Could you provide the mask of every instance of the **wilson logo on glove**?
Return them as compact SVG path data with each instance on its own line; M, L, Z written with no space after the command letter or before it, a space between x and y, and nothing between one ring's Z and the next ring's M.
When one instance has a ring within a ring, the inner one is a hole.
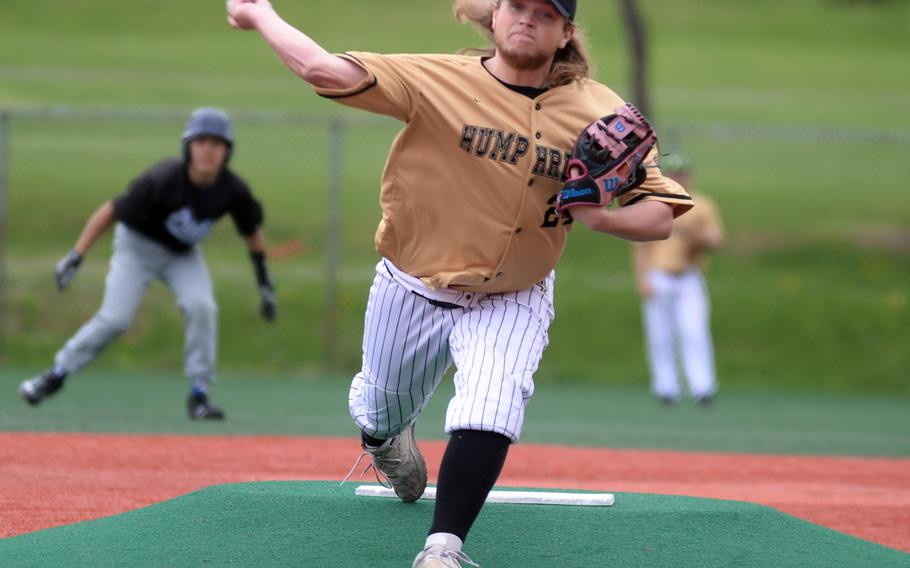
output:
M578 137L567 167L569 177L557 200L557 211L561 213L574 206L606 206L616 197L640 185L647 176L641 163L656 143L656 136L649 122L634 105L627 103L610 114L589 124Z
M564 194L569 198L576 198L585 197L595 194L594 190L590 188L583 188L579 189L573 188L563 190L562 194Z

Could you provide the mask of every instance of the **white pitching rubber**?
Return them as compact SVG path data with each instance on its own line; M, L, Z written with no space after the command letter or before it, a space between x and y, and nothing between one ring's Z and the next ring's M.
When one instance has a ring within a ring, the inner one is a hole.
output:
M581 506L612 506L614 502L614 495L609 493L576 493L554 492L520 491L494 490L489 493L486 502L491 503ZM356 488L355 495L359 496L397 498L393 490L379 485L361 485ZM428 487L420 499L429 500L436 500L436 487Z

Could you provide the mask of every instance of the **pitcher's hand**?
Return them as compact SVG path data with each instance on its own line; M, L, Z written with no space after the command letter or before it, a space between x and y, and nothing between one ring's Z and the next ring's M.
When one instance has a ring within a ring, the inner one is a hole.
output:
M254 21L256 13L261 10L273 11L271 3L267 0L226 0L227 16L228 23L234 28L244 30L250 30L255 28Z

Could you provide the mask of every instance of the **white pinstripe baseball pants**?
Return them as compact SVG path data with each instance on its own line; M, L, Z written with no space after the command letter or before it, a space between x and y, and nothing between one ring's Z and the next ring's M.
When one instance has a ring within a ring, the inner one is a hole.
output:
M496 432L518 442L522 428L525 406L534 392L533 376L548 341L547 330L554 316L553 301L554 273L529 289L509 293L481 294L446 289L432 290L423 285L421 281L402 272L385 259L377 264L365 317L362 370L353 377L348 405L355 423L370 437L384 439L396 435L416 419L452 363L456 365L455 383L456 391L447 408L445 431L472 430ZM441 307L433 303L444 302L458 307Z
M653 268L647 275L654 290L654 295L643 303L643 311L648 357L652 378L651 390L656 396L677 399L682 392L677 373L677 362L681 361L687 382L689 395L695 398L710 396L717 391L715 372L713 344L710 329L710 309L706 283L700 270L693 268L677 275Z

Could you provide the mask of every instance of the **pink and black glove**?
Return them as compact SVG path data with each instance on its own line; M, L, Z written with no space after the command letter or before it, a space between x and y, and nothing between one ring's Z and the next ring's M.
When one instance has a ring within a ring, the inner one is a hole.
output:
M570 207L581 206L605 207L616 197L644 183L646 175L642 162L656 143L656 136L649 122L634 105L627 103L610 114L589 124L578 137L567 167L568 179L557 198L557 211L563 215Z

